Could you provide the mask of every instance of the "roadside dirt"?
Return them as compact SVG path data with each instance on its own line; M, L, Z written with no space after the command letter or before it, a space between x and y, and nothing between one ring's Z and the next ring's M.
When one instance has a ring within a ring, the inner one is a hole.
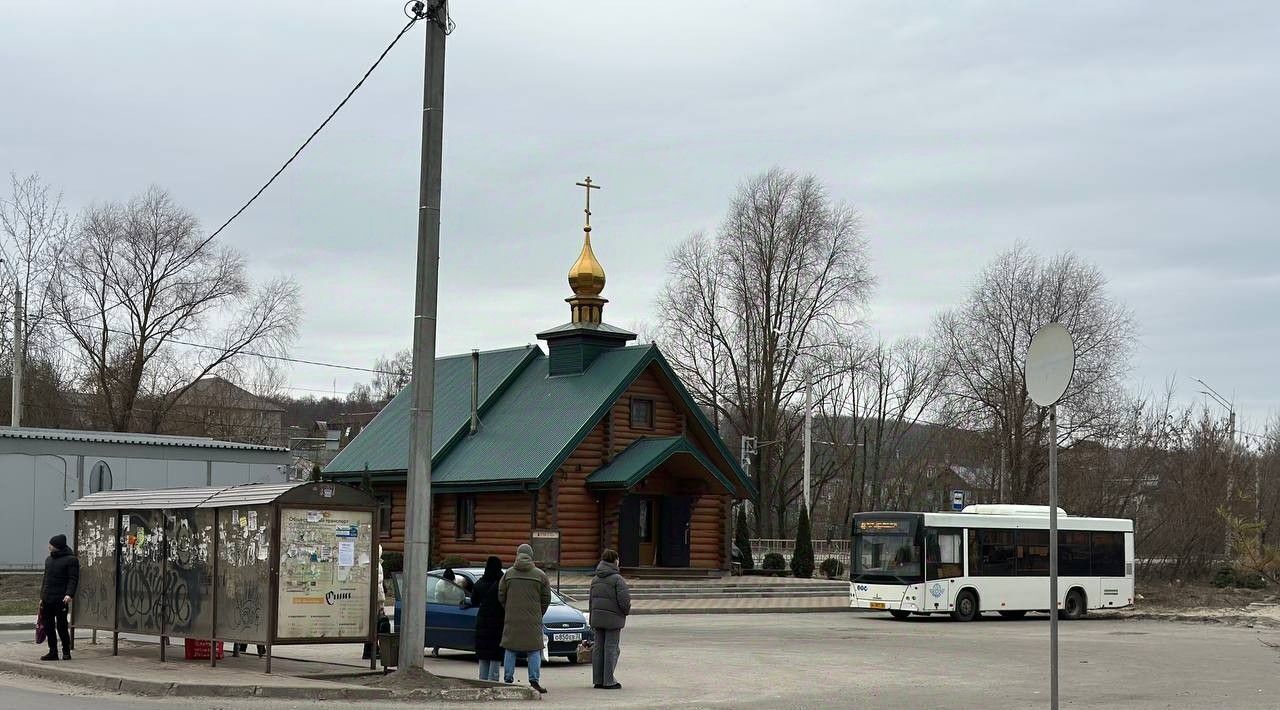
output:
M1138 597L1133 608L1101 614L1134 619L1148 619L1228 625L1264 629L1280 629L1280 591L1273 588L1260 590L1218 588L1203 582L1190 582L1174 581L1159 583L1140 583L1137 589Z

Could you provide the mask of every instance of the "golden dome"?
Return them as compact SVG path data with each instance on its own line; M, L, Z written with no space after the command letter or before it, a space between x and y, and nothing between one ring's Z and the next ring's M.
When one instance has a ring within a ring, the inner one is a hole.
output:
M584 232L584 243L579 257L568 272L568 283L576 296L598 296L603 290L605 283L605 272L594 254L591 245L590 236L591 226L586 226Z

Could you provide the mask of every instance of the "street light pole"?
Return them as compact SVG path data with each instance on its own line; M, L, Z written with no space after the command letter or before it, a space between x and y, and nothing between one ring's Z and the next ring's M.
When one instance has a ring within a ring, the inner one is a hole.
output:
M429 0L429 4L416 3L412 8L414 15L426 20L426 35L420 181L420 188L412 382L413 390L408 471L404 574L405 584L399 659L399 669L422 669L424 657L427 599L427 572L430 564L432 434L438 286L442 165L445 42L448 21L447 0Z

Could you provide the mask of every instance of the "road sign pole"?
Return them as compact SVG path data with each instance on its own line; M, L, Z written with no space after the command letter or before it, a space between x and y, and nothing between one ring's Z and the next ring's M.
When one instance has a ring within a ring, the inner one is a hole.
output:
M1057 710L1059 705L1058 662L1058 584L1059 565L1058 542L1058 478L1057 455L1058 446L1057 437L1056 404L1049 407L1050 436L1049 449L1049 514L1050 518L1049 541L1050 573L1050 655L1051 677L1051 709Z
M1049 423L1049 437L1048 468L1050 587L1049 609L1050 613L1050 689L1051 707L1055 710L1059 707L1059 666L1058 649L1059 589L1058 520L1058 442L1056 406L1064 396L1074 374L1075 364L1074 339L1062 324L1050 323L1038 328L1031 341L1025 362L1024 379L1031 400L1042 407L1048 407Z

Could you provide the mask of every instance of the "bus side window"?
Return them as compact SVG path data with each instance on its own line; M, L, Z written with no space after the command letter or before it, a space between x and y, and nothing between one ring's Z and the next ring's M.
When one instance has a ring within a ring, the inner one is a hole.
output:
M958 530L934 530L927 530L926 545L927 579L943 579L964 576L963 559L963 539L962 532Z

